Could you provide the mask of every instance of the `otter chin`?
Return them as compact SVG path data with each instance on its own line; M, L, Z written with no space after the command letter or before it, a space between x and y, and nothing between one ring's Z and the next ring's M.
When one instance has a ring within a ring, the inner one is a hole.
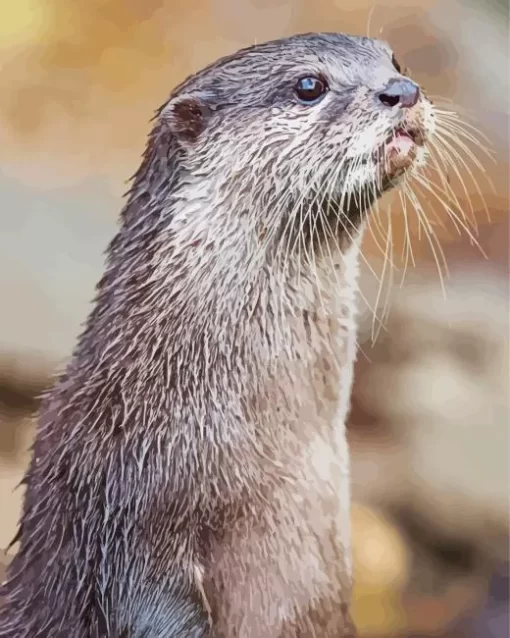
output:
M363 37L326 33L299 35L250 47L217 61L181 82L157 112L146 150L121 214L120 228L110 244L95 303L67 367L41 404L18 536L19 546L1 591L0 638L305 638L344 638L356 635L350 617L351 565L349 511L349 461L345 432L356 349L356 310L359 245L371 204L383 193L423 165L434 126L434 109L417 84L403 74L388 43Z

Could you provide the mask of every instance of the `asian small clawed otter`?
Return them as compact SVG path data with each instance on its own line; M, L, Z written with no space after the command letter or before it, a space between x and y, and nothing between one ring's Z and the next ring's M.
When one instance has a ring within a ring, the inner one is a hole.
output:
M18 538L20 545L3 588L0 638L200 638L335 638L355 635L348 614L350 581L348 456L344 428L349 399L356 338L355 306L357 261L361 232L371 204L403 174L422 165L434 122L433 107L412 81L402 75L387 43L337 34L307 34L251 47L215 63L182 83L159 112L122 216L121 228L109 247L106 272L98 287L97 301L66 370L43 402L31 464L25 480L27 490Z

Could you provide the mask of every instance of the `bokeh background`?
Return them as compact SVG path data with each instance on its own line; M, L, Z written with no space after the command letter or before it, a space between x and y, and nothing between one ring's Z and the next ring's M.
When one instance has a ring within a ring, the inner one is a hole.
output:
M23 491L14 489L26 467L38 397L70 353L102 269L103 250L114 232L127 178L137 167L152 113L177 82L219 56L255 42L306 31L341 31L386 38L430 95L455 108L488 139L494 159L490 160L477 142L468 145L482 165L478 167L462 152L466 165L458 164L467 188L455 186L460 205L477 228L478 249L466 232L458 233L438 203L430 200L428 212L444 251L449 272L443 288L431 247L415 223L412 227L415 262L402 279L401 243L406 229L397 203L391 201L391 218L381 213L379 223L392 223L395 271L392 284L374 233L368 233L364 253L370 267L364 267L360 346L349 431L352 451L355 588L353 612L362 636L396 638L426 636L487 638L508 636L509 336L508 117L508 4L502 0L187 0L18 0L0 5L0 548L8 545L15 531ZM385 315L382 329L372 310ZM377 278L384 274L382 294Z

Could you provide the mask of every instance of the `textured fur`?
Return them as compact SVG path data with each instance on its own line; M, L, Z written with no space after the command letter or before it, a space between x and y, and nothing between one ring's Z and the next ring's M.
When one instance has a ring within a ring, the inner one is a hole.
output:
M68 368L43 402L31 466L26 477L27 491L19 533L20 549L11 566L0 617L0 638L196 637L241 638L328 638L353 635L347 612L350 584L348 457L344 431L355 352L355 307L357 260L363 213L379 192L373 153L404 116L400 110L385 109L373 96L397 74L386 44L367 39L324 33L255 46L216 63L179 86L159 113L123 214L120 231L109 248L106 273L99 285L97 300ZM313 108L297 102L292 88L299 77L317 72L329 77L330 92ZM337 226L328 234L324 218ZM424 100L414 113L425 113Z

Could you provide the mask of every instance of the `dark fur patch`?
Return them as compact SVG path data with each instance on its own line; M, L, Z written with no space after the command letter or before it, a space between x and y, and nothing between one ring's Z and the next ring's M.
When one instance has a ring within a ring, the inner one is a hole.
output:
M168 121L173 131L178 138L190 142L196 141L206 127L208 119L211 113L209 107L198 98L190 97L186 97L177 101L170 106Z

